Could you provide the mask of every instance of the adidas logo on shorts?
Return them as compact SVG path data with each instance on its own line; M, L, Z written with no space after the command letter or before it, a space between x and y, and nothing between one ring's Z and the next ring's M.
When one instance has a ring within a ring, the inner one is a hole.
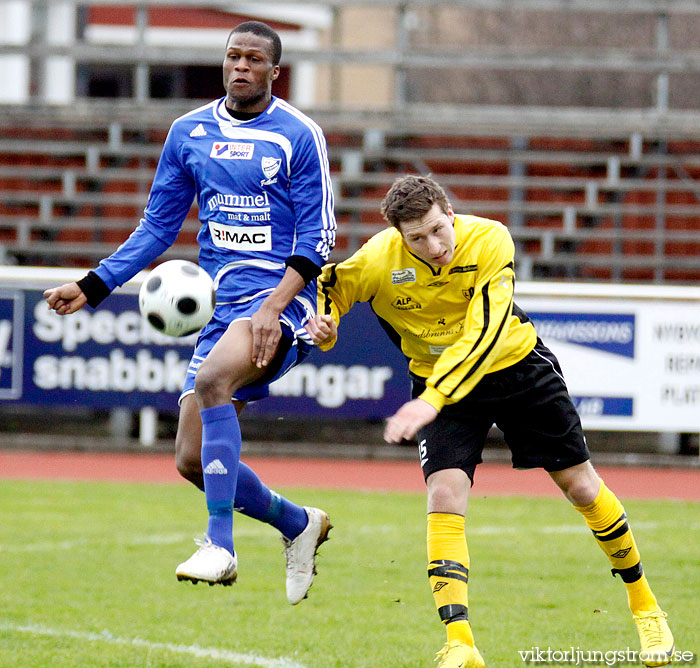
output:
M207 465L204 471L205 474L214 475L224 475L229 472L219 459L215 459Z

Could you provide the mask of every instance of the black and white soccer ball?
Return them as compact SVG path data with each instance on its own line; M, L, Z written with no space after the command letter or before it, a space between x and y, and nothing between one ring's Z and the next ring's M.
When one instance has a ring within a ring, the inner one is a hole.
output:
M139 308L142 315L155 330L167 335L177 337L187 336L201 329L211 318L215 309L216 295L212 278L197 264L183 260L171 260L161 264L152 271L142 285L139 294Z

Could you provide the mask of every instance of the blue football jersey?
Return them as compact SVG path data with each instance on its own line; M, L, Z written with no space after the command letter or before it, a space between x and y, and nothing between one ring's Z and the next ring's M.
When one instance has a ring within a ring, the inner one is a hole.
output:
M336 225L333 208L333 197L325 138L319 126L287 102L273 96L269 107L255 118L245 121L236 120L226 110L223 97L174 120L164 145L142 220L130 237L109 257L100 262L96 272L111 289L126 282L174 243L194 199L198 202L200 226L197 239L200 247L199 263L215 280L218 302L243 301L275 288L285 273L285 259L293 254L304 256L320 267L326 262L334 246ZM316 282L313 281L298 296L316 306Z

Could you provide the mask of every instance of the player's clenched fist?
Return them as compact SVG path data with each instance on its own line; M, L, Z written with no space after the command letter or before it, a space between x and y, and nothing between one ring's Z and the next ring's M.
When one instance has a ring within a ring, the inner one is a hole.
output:
M418 430L434 420L438 416L438 411L432 405L421 399L417 398L406 403L392 416L387 419L384 434L384 440L388 443L400 443L404 440L412 440L418 431Z
M66 315L74 313L84 306L87 301L86 297L76 282L72 282L54 288L48 289L43 293L44 300L46 300L50 310L55 310L58 315Z
M305 327L306 331L310 336L315 345L321 345L332 341L337 338L337 325L332 316L328 315L317 314L313 319L309 320Z

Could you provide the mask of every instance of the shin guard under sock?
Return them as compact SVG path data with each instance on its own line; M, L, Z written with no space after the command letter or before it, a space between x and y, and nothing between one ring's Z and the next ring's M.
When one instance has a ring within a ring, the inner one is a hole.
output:
M446 513L429 513L427 530L428 574L433 595L439 615L446 628L448 642L455 640L474 646L474 640L468 618L468 601L467 588L469 568L469 557L465 534L465 518L461 515Z
M659 606L643 572L640 556L623 507L615 495L601 481L600 490L592 504L574 508L581 513L599 545L613 566L612 573L621 577L627 589L629 606L633 613L658 610Z
M201 455L206 499L209 516L207 534L214 544L225 548L233 554L234 550L233 539L233 508L236 491L241 444L241 435L235 407L231 403L201 410L202 428L202 444Z
M251 468L241 461L239 465L235 501L235 510L247 516L269 524L279 530L287 539L292 540L298 536L304 529L308 522L307 514L303 507L297 505L268 488Z

